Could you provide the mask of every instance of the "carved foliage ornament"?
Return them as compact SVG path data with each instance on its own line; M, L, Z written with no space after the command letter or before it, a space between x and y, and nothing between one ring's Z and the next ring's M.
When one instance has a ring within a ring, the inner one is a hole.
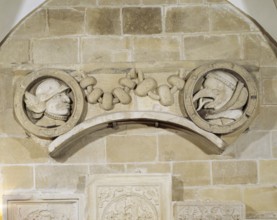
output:
M118 86L110 92L103 90L93 75L80 72L72 72L71 75L63 71L51 69L43 70L29 74L17 85L14 102L15 115L22 126L30 133L43 138L54 138L71 130L81 119L83 115L85 99L90 104L94 105L96 104L105 111L111 111L116 103L126 105L132 102L132 97L136 96L143 97L148 97L159 102L163 106L172 106L176 100L173 95L179 91L180 97L184 97L184 101L179 103L179 108L187 113L187 117L202 129L215 134L225 134L233 132L241 128L246 128L253 119L257 108L258 100L258 94L255 83L250 73L242 67L231 63L222 63L220 62L201 66L192 71L185 79L180 72L172 75L167 78L167 84L158 85L157 80L152 77L145 77L144 72L130 69L126 76L119 79Z

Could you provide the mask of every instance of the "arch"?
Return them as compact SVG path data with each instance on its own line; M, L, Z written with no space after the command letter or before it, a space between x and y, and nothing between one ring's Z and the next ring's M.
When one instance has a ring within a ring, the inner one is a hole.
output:
M71 130L52 141L48 148L49 152L52 157L60 157L71 147L71 143L80 139L90 133L105 129L109 127L112 127L118 123L120 124L129 123L148 123L153 125L157 127L166 124L167 127L173 127L177 129L189 132L200 137L208 144L204 146L209 148L208 150L214 153L218 153L224 150L226 145L224 141L217 136L213 134L203 130L198 127L193 123L185 118L167 113L161 112L144 111L142 112L134 111L132 112L119 112L107 114L92 118L85 121L76 126Z

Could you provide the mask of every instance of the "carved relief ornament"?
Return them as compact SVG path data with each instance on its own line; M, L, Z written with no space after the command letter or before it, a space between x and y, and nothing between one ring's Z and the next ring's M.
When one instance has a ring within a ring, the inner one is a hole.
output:
M167 112L178 118L173 122L178 126L192 123L204 131L193 130L201 136L207 132L215 137L204 135L208 139L215 143L221 151L224 147L219 135L223 135L245 130L254 118L258 108L258 91L252 75L244 67L228 62L217 62L211 64L203 65L191 71L186 77L182 74L182 70L177 70L166 78L166 83L160 83L159 79L140 70L129 68L119 73L124 76L117 79L110 91L105 90L101 83L92 72L72 71L64 71L52 69L46 69L30 73L17 84L14 100L14 109L17 120L29 133L41 138L54 139L64 134L57 143L71 142L70 137L66 136L77 124L81 123L77 129L82 133L82 120L86 117L84 107L86 103L108 112L114 109L115 105L128 105L133 102L137 102L137 97L142 101L146 97L154 102L153 106L158 104L162 107L178 106L179 110L182 114L174 112ZM110 74L107 80L112 82L114 75ZM128 112L125 112L125 117L128 121ZM180 122L179 118L183 118L184 123ZM188 130L195 126L189 125ZM59 148L55 145L55 151ZM152 115L156 111L151 111ZM79 135L74 133L74 137Z

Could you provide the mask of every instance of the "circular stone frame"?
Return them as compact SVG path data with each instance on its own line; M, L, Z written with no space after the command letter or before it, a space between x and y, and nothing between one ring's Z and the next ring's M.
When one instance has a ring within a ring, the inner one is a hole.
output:
M43 138L54 138L71 130L80 120L83 114L84 106L85 106L84 95L79 85L75 79L65 72L60 70L52 69L46 69L44 70L40 70L36 72L33 72L23 78L16 86L14 98L14 109L15 115L17 119L24 129L38 137ZM71 90L73 94L73 99L72 97L73 105L73 110L69 118L66 123L60 126L52 128L47 128L38 126L31 122L26 113L24 106L24 100L25 92L28 91L35 85L42 80L46 79L48 78L53 78L58 80L62 82L68 86Z
M196 125L205 130L212 133L219 134L225 134L233 132L237 129L249 124L254 118L258 103L258 92L255 81L249 72L244 68L238 65L232 63L226 62L221 62L217 63L214 63L201 66L195 69L189 74L189 78L186 82L184 90L184 105L187 113L189 117ZM244 82L249 94L247 103L242 116L238 120L227 125L213 125L201 117L196 110L193 101L193 95L195 87L200 80L208 73L214 70L224 70L232 73L236 77Z

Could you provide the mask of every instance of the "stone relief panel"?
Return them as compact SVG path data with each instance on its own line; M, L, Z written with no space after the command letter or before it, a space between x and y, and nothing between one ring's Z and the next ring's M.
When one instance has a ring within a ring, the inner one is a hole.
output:
M166 220L171 219L171 177L168 175L133 175L97 175L92 177L91 180L88 191L88 210L95 210L92 212L88 212L89 220L109 220L113 219L115 220L130 219L153 220Z
M53 140L58 137L71 131L76 125L84 123L84 119L88 120L95 117L94 113L97 108L107 115L118 105L127 105L125 112L127 121L128 110L135 111L144 99L146 103L154 102L152 112L158 111L170 111L167 113L180 117L193 123L199 128L220 138L224 135L244 131L255 117L258 107L258 91L252 75L243 67L233 63L225 62L217 62L200 66L193 70L188 75L184 74L184 69L177 68L167 75L164 81L160 80L162 74L154 74L148 73L141 69L130 68L114 69L104 69L84 72L71 70L65 71L53 69L48 69L32 72L19 81L16 87L14 102L14 111L17 119L27 132L40 138ZM167 107L161 110L156 105ZM108 84L112 87L108 89L104 86Z
M80 197L62 197L58 198L56 195L50 196L39 196L35 197L31 196L25 196L8 196L4 197L6 205L6 210L4 210L4 220L43 220L47 219L64 220L82 220L82 215L80 209Z
M245 208L244 204L237 202L214 202L192 201L186 201L184 202L176 202L174 205L174 220L241 220L245 219Z

